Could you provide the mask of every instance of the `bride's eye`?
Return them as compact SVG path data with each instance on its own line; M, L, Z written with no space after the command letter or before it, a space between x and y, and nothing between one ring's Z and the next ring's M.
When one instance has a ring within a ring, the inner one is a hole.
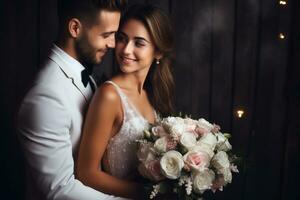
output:
M136 41L135 42L135 46L140 47L142 47L146 45L144 41L138 40Z

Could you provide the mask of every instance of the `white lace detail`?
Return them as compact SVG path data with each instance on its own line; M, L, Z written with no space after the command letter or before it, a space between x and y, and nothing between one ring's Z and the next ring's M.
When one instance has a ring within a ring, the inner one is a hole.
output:
M114 176L119 178L123 178L129 174L137 170L138 161L136 156L137 148L137 144L135 141L142 138L144 130L149 127L149 123L136 109L129 101L127 97L121 90L118 85L111 81L107 81L104 83L109 83L113 85L120 97L122 104L124 116L122 125L119 131L115 136L111 138L109 142L106 150L108 162L110 173ZM156 113L154 110L155 115L156 117Z

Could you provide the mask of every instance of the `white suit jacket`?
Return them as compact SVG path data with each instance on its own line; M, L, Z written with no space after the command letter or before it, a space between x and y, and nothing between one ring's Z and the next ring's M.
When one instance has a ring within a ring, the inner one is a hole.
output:
M84 200L107 199L112 200L124 198L118 198L104 194L84 185L74 177L74 159L77 153L83 123L88 104L92 96L92 91L90 85L85 88L81 81L81 72L84 68L80 63L71 57L55 45L54 46L48 60L40 72L33 86L26 96L22 103L18 116L18 123L19 137L26 163L27 175L27 198L33 200L53 199L66 200Z

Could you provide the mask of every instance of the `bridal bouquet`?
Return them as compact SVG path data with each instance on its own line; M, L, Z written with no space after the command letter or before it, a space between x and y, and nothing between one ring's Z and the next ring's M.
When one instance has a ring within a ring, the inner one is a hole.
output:
M224 186L232 181L232 172L239 172L234 163L235 157L230 151L232 147L228 140L230 135L221 133L218 125L210 123L204 119L194 120L190 118L172 117L166 117L148 130L144 130L144 138L138 141L139 147L137 154L139 161L138 171L145 179L147 183L149 191L149 198L152 199L160 195L173 195L180 199L199 199L205 191L210 190L214 192L217 190L222 190Z

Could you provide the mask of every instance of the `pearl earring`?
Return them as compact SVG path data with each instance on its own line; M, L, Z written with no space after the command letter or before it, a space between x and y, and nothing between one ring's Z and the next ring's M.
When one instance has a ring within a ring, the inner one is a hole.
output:
M160 64L160 60L158 59L156 59L156 63L157 65Z

